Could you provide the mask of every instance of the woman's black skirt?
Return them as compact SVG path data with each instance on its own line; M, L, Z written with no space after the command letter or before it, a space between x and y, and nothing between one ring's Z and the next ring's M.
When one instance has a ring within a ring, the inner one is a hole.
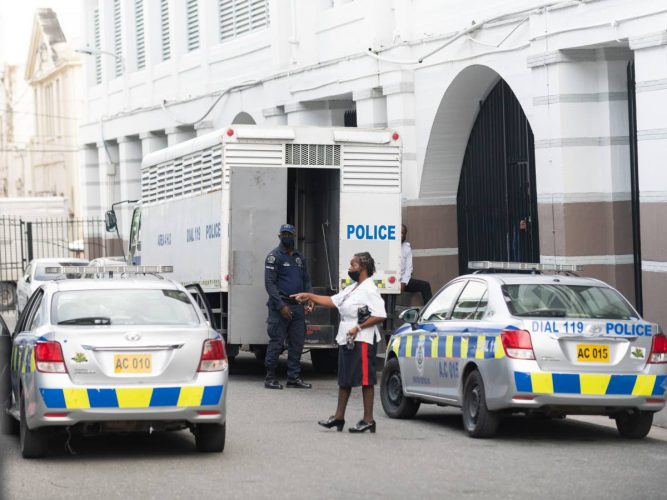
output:
M365 342L357 341L354 346L354 349L350 350L345 345L339 346L338 361L338 385L345 388L363 386L369 386L376 385L377 381L376 366L376 357L377 343L369 344Z

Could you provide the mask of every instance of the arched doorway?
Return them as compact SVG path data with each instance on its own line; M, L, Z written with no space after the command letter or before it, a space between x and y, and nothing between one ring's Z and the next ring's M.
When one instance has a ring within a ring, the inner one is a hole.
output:
M525 262L539 262L539 234L538 229L534 142L532 130L519 102L507 83L500 79L481 103L478 114L469 137L463 160L457 195L457 208L459 267L461 273L468 273L468 261L487 260Z
M236 124L255 125L256 123L252 116L249 114L245 112L241 112L236 115L237 116L233 119L232 124Z

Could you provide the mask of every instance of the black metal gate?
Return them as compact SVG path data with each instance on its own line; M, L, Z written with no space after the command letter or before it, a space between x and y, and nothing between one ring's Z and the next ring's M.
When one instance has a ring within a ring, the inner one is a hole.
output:
M26 221L18 217L0 216L0 310L13 309L15 300L15 283L21 276L28 263L36 258L70 258L77 257L91 259L107 255L104 220L95 218L87 219L39 219Z
M463 162L457 197L457 207L459 254L459 266L461 274L468 272L468 262L472 260L490 260L524 262L539 262L539 242L535 174L534 136L527 119L516 96L504 81L500 80L480 105L480 110L470 135Z

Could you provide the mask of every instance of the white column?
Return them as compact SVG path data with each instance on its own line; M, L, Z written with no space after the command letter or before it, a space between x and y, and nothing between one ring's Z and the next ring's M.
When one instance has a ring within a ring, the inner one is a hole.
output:
M196 133L193 127L184 127L175 127L167 129L166 130L168 146L171 146L191 139L196 137Z
M100 193L100 186L99 171L100 165L98 152L96 144L85 144L80 151L81 166L80 185L80 193L81 213L84 218L97 216L100 212L101 206L99 205Z
M644 317L648 320L667 326L667 311L664 306L664 298L667 294L667 239L665 235L664 222L667 218L667 170L665 166L667 155L667 115L666 111L667 95L667 30L631 39L629 48L634 49L637 115L637 144L640 198L640 215ZM667 424L667 415L663 410L660 421Z
M419 196L419 183L416 150L414 83L410 81L401 81L383 86L383 94L386 99L386 113L387 127L398 133L402 142L402 166L403 170L402 177L403 182L402 191L404 198L413 199Z
M120 201L131 200L139 200L141 196L141 172L142 150L142 143L138 137L126 136L118 139L119 151ZM116 212L118 216L119 232L123 240L123 248L127 247L125 242L129 236L130 220L134 204L127 203L119 206Z
M377 87L353 92L353 99L356 104L357 126L360 128L382 128L387 127L387 99L382 93L382 88Z
M142 156L145 156L153 152L167 147L168 143L166 135L153 132L145 132L138 135L141 142Z

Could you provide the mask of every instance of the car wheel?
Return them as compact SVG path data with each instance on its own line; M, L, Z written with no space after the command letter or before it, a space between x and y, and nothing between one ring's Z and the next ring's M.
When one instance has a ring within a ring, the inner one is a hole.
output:
M410 397L406 397L403 393L399 362L397 358L393 358L386 362L382 373L381 386L381 403L386 414L391 418L406 419L414 417L420 406L420 401Z
M221 424L197 424L196 428L194 432L197 451L210 453L213 452L223 452L225 444L226 432L226 423Z
M463 395L463 403L462 407L464 428L469 436L476 438L485 438L492 437L497 431L499 424L499 417L496 413L489 410L486 405L485 391L483 381L480 372L476 370L471 372L465 381Z
M13 310L16 306L16 289L13 283L4 282L0 282L0 310L5 311Z
M20 448L22 456L27 459L34 458L39 458L43 456L46 450L47 440L48 435L46 429L38 429L32 430L28 428L26 416L25 403L22 397L21 399L20 408Z
M621 436L630 439L642 439L650 432L653 420L653 412L643 411L634 411L630 412L625 412L618 415L615 418L617 428Z

